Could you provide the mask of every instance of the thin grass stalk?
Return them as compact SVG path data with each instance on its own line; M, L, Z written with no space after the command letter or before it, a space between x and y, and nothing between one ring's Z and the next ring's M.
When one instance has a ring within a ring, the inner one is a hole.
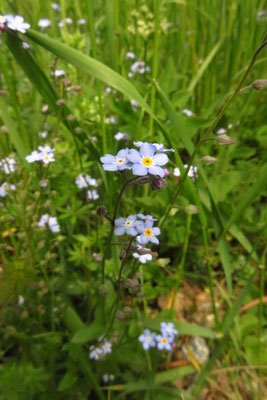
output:
M100 118L100 123L103 149L103 153L106 154L107 150L107 139L106 134L105 119L103 103L103 92L101 83L97 80L96 79L96 84L98 96L98 102ZM90 33L90 38L92 54L93 58L97 58L96 42L95 33L94 17L93 8L93 0L88 0L84 3L86 4L86 9L88 17L88 26Z
M155 20L154 31L153 52L152 73L152 79L157 79L158 67L159 56L158 55L159 45L160 15L160 0L154 0L154 16ZM151 96L150 107L152 111L153 115L155 110L156 94L156 89L154 85L152 85L151 88ZM154 117L150 114L149 123L149 130L148 135L150 139L154 136L153 135Z

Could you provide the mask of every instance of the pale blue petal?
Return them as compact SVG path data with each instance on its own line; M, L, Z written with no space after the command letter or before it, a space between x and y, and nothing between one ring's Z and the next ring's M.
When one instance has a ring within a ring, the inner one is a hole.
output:
M156 154L153 158L153 163L160 166L165 165L169 160L168 156L166 154L162 153L158 154Z
M136 215L131 215L127 217L127 220L135 221L137 217Z
M152 229L153 234L157 236L158 235L161 233L160 228L156 227Z
M117 171L118 169L118 165L114 164L103 164L103 169L107 171Z
M100 159L102 163L106 163L110 164L114 162L115 160L116 162L116 157L112 155L108 154L106 154L106 155L100 158Z
M138 147L140 147L144 144L143 143L142 141L136 141L138 142L134 141L133 144Z
M126 228L126 233L132 236L136 236L138 232L137 231L134 227L129 227L131 228Z
M141 235L140 239L141 243L147 244L149 240L147 236L145 234L141 234Z
M135 149L131 149L127 155L128 160L134 163L140 163L142 159L140 153Z
M159 244L159 240L154 236L151 236L150 239L151 242L157 244Z
M125 218L121 217L115 220L115 224L116 226L120 226L124 225L124 224L126 220Z
M140 151L140 152L143 157L152 157L154 154L156 150L156 147L153 145L146 142L141 146Z
M145 223L145 228L150 229L153 227L154 222L151 220L146 220Z
M150 166L152 167L148 167L148 172L153 175L157 175L161 177L162 179L164 176L164 171L161 167L157 166Z
M132 167L133 174L139 176L143 176L147 175L148 171L148 168L143 165L139 164L134 164Z
M119 227L115 229L114 232L115 235L120 236L124 234L125 232L125 227Z
M120 150L117 154L117 157L122 158L126 157L129 151L129 149L128 148Z
M138 221L140 222L136 225L136 229L137 229L139 233L143 233L145 229L145 225L142 221Z

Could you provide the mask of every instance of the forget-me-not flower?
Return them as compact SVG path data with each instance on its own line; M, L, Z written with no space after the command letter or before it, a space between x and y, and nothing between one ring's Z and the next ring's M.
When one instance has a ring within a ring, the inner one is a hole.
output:
M117 228L115 228L114 233L115 235L120 236L126 233L132 236L136 236L138 234L137 227L143 222L141 221L136 221L137 217L136 215L131 215L126 218L122 218L122 217L115 220L115 224Z
M111 353L112 349L112 344L110 342L106 341L105 341L101 348L101 352L104 354L108 354Z
M10 172L14 172L15 168L16 160L12 158L6 157L0 161L0 170L2 170L6 174L10 174Z
M144 248L142 245L138 244L137 245L137 250L143 250L148 252L144 254L140 254L137 252L132 253L133 257L138 259L140 263L144 264L148 261L151 261L153 257L148 248ZM138 236L137 239L139 238Z
M97 200L99 197L99 195L96 190L88 190L87 193L87 198L90 200Z
M144 350L148 350L149 348L157 346L156 345L156 334L147 329L145 329L143 334L140 335L138 339L142 344L144 349Z
M178 332L174 327L174 324L170 322L169 323L163 322L162 321L160 325L161 327L161 332L163 336L175 336L179 333Z
M161 350L165 349L169 351L173 350L172 349L171 345L173 342L173 337L171 337L167 335L157 335L156 337L157 343L158 341L157 346L159 350Z
M137 229L140 234L141 232L140 238L140 242L144 244L147 244L150 240L152 243L159 244L159 241L157 237L161 232L159 228L157 227L153 227L153 223L155 223L151 220L146 220L145 222L141 221L137 224Z
M114 171L127 169L131 169L131 165L129 162L128 157L129 149L127 148L119 151L116 156L115 156L108 154L100 158L100 159L103 164L103 169L107 171Z
M30 26L31 25L25 22L24 21L23 17L22 17L18 15L14 16L10 14L9 14L5 16L7 23L6 21L7 26L9 29L23 33L25 33L28 28L29 30Z
M102 349L96 347L92 345L91 347L90 345L90 349L89 358L92 359L98 360L99 359L101 354L103 353L102 350Z
M152 217L154 216L148 215L144 215L139 213L138 215L137 213L137 217L143 220L149 220L156 221L158 220Z
M172 149L166 149L164 146L164 144L153 143L153 144L155 147L157 152L161 153L168 152L173 152L176 150ZM135 141L133 142L136 147L141 147L144 143L145 142L139 141Z
M141 145L139 153L136 149L131 149L126 157L133 163L132 170L134 175L143 176L149 173L153 175L157 175L163 178L164 176L164 170L160 167L167 163L169 159L167 155L160 153L155 155L156 147L152 144L146 142Z

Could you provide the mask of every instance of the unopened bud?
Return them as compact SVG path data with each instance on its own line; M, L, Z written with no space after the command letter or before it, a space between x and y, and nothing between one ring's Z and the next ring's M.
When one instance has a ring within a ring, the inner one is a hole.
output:
M252 84L253 89L257 90L261 90L267 87L267 80L265 79L261 79L254 81Z
M44 113L47 113L49 110L49 106L48 105L44 105L41 110L43 114Z
M64 86L66 87L70 87L72 84L72 83L69 79L66 79L62 80Z
M219 159L209 156L205 156L203 157L198 161L202 161L205 165L209 165L217 162L218 160Z
M104 284L103 284L99 287L99 291L100 295L104 295L103 296L107 294L108 292L108 286Z
M199 213L200 210L199 207L189 204L191 205L186 206L184 209L187 214L195 214Z
M80 127L77 127L74 129L76 134L81 134L83 131L84 130Z
M82 86L75 86L71 88L70 87L69 91L78 92L82 91Z
M125 316L124 312L120 311L117 311L116 314L116 318L121 321L125 320Z
M104 216L108 215L108 211L107 208L103 205L101 205L97 207L96 212L98 216Z
M139 290L141 286L139 281L136 279L131 279L128 278L124 279L123 283L124 287L128 289L132 289L137 291Z
M126 306L123 308L123 311L124 313L129 315L132 314L133 311L130 307Z
M71 114L67 116L67 120L73 122L71 121L76 121L77 118L73 115Z
M218 145L230 145L236 143L236 140L233 138L225 134L221 134L223 135L220 135L216 138L218 143L220 144Z
M56 105L59 107L63 106L65 104L65 100L64 99L60 99L56 101Z
M163 188L167 185L166 181L162 178L158 177L154 177L154 175L151 181L151 185L150 186L152 191L155 191Z

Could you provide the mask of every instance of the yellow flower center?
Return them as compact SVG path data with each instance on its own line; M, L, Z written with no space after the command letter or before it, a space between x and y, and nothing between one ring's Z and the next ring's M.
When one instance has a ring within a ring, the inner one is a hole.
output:
M150 158L143 158L143 160L142 161L145 166L147 166L147 167L152 165L152 159Z
M146 229L144 233L145 233L146 236L151 237L152 235L152 230L150 229Z
M126 162L126 158L117 158L116 160L116 164L119 165L124 165Z
M49 157L47 156L44 157L45 160L49 160Z
M162 341L163 344L167 344L168 342L166 338L163 338Z

